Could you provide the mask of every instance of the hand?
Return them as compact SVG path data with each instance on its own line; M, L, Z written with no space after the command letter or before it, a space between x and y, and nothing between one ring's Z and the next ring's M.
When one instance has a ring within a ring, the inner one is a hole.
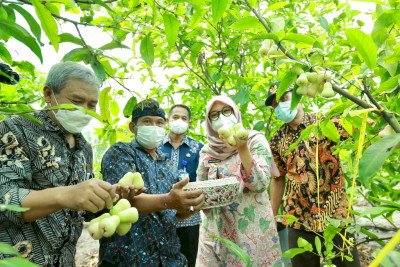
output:
M239 135L238 137L238 135L234 133L233 136L236 142L236 146L238 149L242 149L248 146L248 135Z
M60 204L66 208L78 211L82 210L86 210L95 213L102 210L106 207L112 207L113 201L117 196L114 189L112 185L107 182L94 178L78 184L66 187L66 193L61 195Z
M188 213L192 214L201 209L204 201L204 195L202 190L184 191L183 189L188 183L190 179L186 178L179 182L174 184L171 190L168 195L168 199L167 204L168 208L177 210L177 212L183 216L188 215ZM194 211L190 211L191 207L193 207L192 210Z
M116 186L116 193L118 194L119 198L124 198L130 200L131 200L136 196L142 193L146 190L146 188L136 189L135 188L133 185L127 186L114 185L112 186Z

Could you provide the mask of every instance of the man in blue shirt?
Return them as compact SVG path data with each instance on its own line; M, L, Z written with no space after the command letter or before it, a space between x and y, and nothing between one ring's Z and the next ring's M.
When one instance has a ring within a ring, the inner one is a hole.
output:
M170 131L169 135L165 137L163 143L160 147L161 151L168 155L168 156L171 161L172 169L177 176L183 172L187 172L191 182L196 181L196 172L199 162L199 153L203 145L203 144L190 138L185 134L190 124L191 114L190 109L185 105L179 104L171 107L168 120ZM194 213L194 215L187 219L177 223L177 233L179 237L181 246L181 251L185 256L188 259L188 267L195 266L198 246L199 232L199 226L201 222L200 212Z
M181 189L188 183L188 179L180 181L171 170L167 159L158 148L165 136L165 113L154 99L147 99L138 103L132 113L132 120L129 126L135 137L130 143L117 142L108 150L103 158L101 170L105 181L116 183L126 172L140 172L143 178L146 189L144 193L134 196L134 192L128 198L133 206L137 208L140 214L139 219L132 227L129 233L124 236L114 235L109 238L101 238L100 243L99 266L185 266L187 262L186 258L179 251L180 246L175 226L177 219L185 219L201 208L204 197L201 190L186 192Z

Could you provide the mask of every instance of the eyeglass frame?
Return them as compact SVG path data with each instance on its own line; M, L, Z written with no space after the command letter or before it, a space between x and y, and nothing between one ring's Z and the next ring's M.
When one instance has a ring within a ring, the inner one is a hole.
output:
M217 118L219 118L221 114L225 116L226 117L230 116L234 112L233 108L229 106L227 106L223 107L221 110L217 111L214 111L210 112L208 118L209 116L210 121L215 121L219 119ZM218 116L214 119L213 120L211 114L217 114ZM230 113L226 113L227 110Z

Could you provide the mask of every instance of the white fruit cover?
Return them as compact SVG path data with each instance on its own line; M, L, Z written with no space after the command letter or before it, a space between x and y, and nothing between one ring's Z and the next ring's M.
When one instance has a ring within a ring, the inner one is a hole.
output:
M236 177L225 177L227 178L216 179L203 181L191 182L187 184L184 188L184 190L194 190L199 189L203 190L205 197L205 201L202 209L214 208L228 205L233 203L238 197L240 184Z

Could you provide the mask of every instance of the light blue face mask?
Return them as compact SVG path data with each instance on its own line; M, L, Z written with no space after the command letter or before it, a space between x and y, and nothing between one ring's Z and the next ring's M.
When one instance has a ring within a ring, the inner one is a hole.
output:
M275 111L277 118L285 122L286 123L293 121L297 114L297 108L296 108L293 110L291 110L291 101L286 101L284 102L279 102L278 106L275 109Z

